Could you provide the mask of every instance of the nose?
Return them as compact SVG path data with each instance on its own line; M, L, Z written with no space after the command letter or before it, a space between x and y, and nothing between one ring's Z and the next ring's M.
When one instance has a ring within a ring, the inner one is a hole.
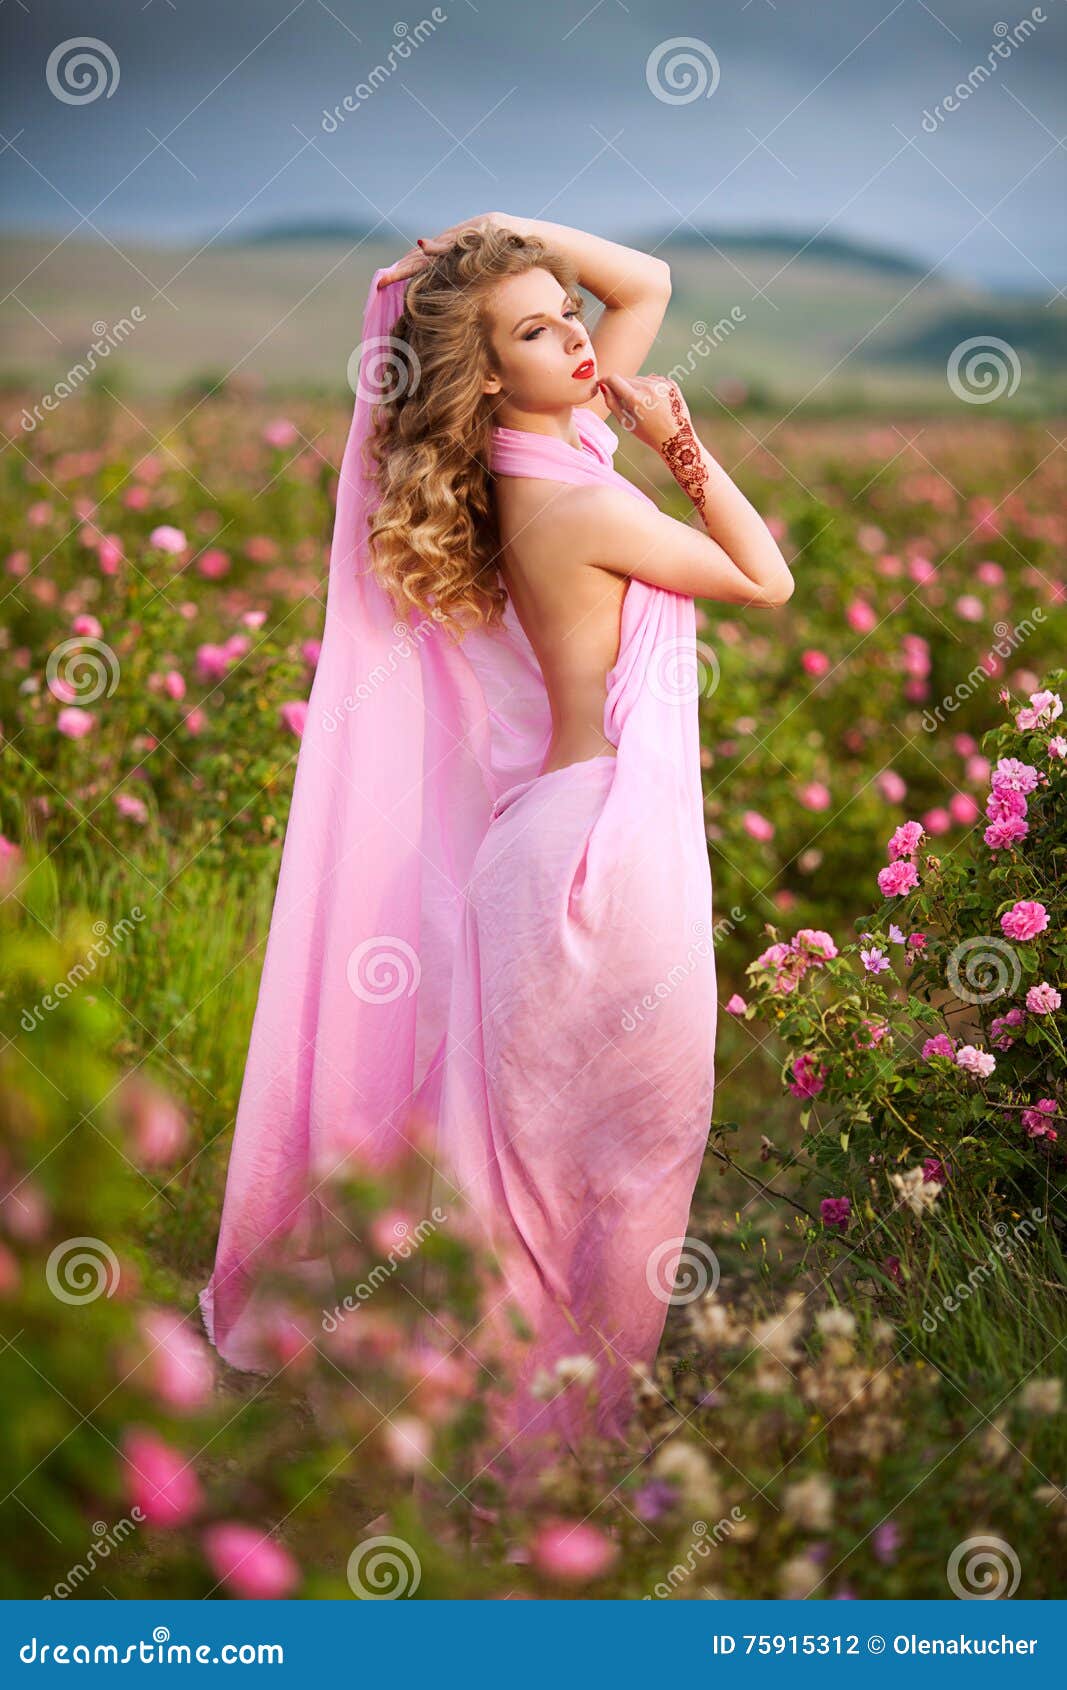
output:
M569 352L573 354L589 344L587 332L583 324L572 323L568 325L573 331L567 343Z

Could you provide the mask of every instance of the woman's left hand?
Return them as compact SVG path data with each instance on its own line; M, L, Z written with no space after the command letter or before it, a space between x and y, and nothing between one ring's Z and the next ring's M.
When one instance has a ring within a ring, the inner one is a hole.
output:
M445 250L454 243L459 234L468 229L483 229L491 226L506 227L520 234L519 221L496 212L491 212L474 216L446 229L436 236L424 239L415 247L411 249L381 277L378 284L379 289L397 280L410 278L426 266L431 257Z

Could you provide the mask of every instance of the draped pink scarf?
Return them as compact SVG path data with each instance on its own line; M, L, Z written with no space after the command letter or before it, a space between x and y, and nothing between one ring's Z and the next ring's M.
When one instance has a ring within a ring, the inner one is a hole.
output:
M494 1471L521 1473L542 1433L576 1441L587 1428L619 1433L628 1420L631 1366L654 1360L711 1116L715 1020L711 893L700 780L694 601L633 578L624 595L618 658L607 678L603 731L617 752L540 775L552 728L549 703L538 663L510 605L503 626L454 639L430 618L401 622L367 562L366 525L375 494L360 455L404 282L377 289L377 271L365 306L356 404L340 475L322 649L312 687L233 1140L214 1272L199 1297L207 1333L232 1365L264 1371L254 1291L258 1271L280 1255L315 1275L321 1269L316 1185L350 1154L381 1167L416 1144L492 1245L533 1340L519 1343L500 1309L488 1311L483 1334L505 1352L515 1386L493 1402ZM551 437L500 427L493 432L491 472L611 486L639 500L647 497L612 466L617 437L603 420L576 408L582 451Z

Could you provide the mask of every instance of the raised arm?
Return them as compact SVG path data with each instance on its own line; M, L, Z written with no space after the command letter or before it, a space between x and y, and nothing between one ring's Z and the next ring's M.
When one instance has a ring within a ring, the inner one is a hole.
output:
M787 602L795 586L790 570L761 516L697 436L677 385L660 376L629 381L611 377L605 384L613 414L640 439L658 451L700 516L704 531L677 520L613 487L579 487L567 502L569 554L608 570L687 594L749 608L777 608Z
M664 260L565 225L494 212L474 216L431 237L423 238L383 275L378 286L418 273L435 254L446 249L463 229L494 224L524 235L537 235L569 257L577 269L580 283L604 303L604 309L590 337L601 374L629 376L639 371L659 331L671 293L670 268ZM607 419L610 407L598 393L579 408Z

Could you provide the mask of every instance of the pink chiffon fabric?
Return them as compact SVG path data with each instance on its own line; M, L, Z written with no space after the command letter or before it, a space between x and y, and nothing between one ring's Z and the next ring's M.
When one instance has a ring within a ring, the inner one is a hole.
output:
M716 1015L711 891L700 774L694 601L633 578L623 600L618 658L606 681L604 733L613 753L543 773L552 713L538 663L510 605L502 627L454 638L431 617L401 622L367 562L366 523L375 493L361 454L402 301L403 281L378 289L376 271L365 308L356 403L339 481L324 635L304 731L230 1158L216 1260L199 1300L206 1331L233 1366L266 1372L256 1280L263 1267L282 1259L322 1285L320 1183L351 1157L384 1169L413 1146L432 1164L444 1199L457 1196L501 1266L503 1291L466 1347L503 1358L506 1374L492 1400L486 1466L508 1479L532 1470L557 1438L573 1445L589 1430L622 1436L632 1411L632 1366L652 1365L662 1332L712 1112ZM491 473L606 485L646 499L612 464L618 438L601 418L575 408L582 448L520 429L493 430Z

